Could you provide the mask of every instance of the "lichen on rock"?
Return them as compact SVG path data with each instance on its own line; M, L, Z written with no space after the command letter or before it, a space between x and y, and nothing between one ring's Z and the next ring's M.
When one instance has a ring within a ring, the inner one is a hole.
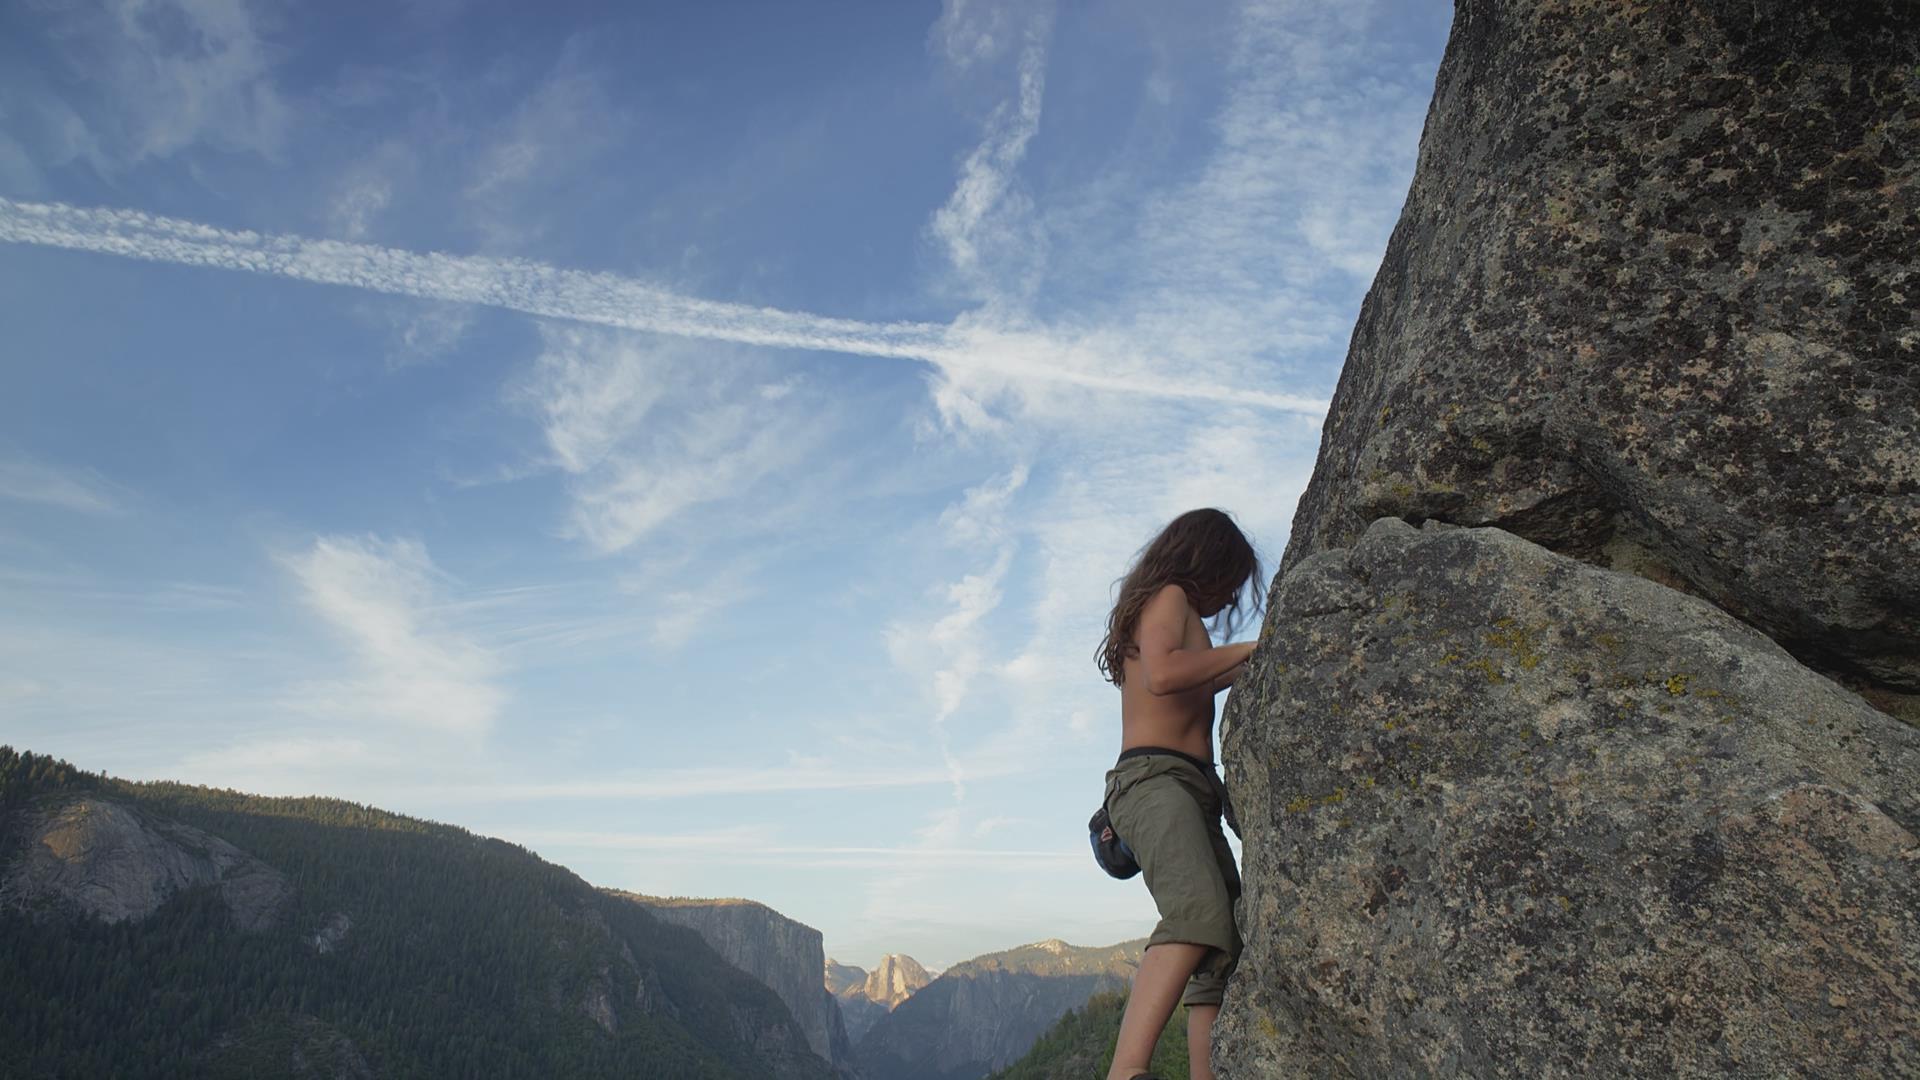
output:
M1281 572L1325 548L1348 546L1376 516L1498 526L1565 554L1642 574L1714 601L1890 713L1920 719L1920 311L1920 6L1901 0L1814 4L1777 0L1459 0L1404 209L1362 308Z
M1353 548L1324 551L1302 562L1277 585L1262 644L1222 718L1227 781L1247 832L1240 918L1248 944L1221 1017L1216 1056L1222 1077L1790 1075L1807 1062L1848 1074L1900 1075L1920 1068L1920 749L1920 732L1880 713L1710 603L1632 575L1585 565L1496 528L1414 527L1393 518L1376 521Z

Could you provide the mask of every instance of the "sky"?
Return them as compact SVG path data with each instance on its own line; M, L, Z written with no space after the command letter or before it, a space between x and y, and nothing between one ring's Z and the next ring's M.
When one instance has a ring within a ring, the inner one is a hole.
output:
M1119 694L1094 665L1119 577L1160 526L1195 506L1228 510L1273 572L1309 474L1350 334L1404 200L1453 10L1432 0L1051 3L1047 0L523 4L462 0L320 5L271 0L32 0L0 7L0 710L0 741L129 779L170 779L275 795L327 794L510 839L600 885L659 895L749 897L822 931L827 956L866 968L895 951L933 968L1047 938L1098 946L1147 935L1157 915L1143 883L1100 873L1083 831L1120 746Z

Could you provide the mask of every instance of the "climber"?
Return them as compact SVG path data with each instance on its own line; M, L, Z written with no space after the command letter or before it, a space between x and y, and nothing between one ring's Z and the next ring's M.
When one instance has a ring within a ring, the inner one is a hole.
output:
M1114 767L1106 773L1104 805L1112 829L1132 851L1159 912L1124 1012L1108 1080L1152 1080L1147 1070L1159 1035L1179 1001L1187 1006L1190 1065L1192 1080L1211 1080L1211 1032L1243 943L1233 913L1242 883L1219 822L1223 814L1238 837L1239 828L1211 752L1215 696L1242 672L1256 641L1213 646L1204 620L1229 610L1222 637L1230 637L1246 583L1264 579L1253 547L1226 513L1206 507L1179 515L1144 547L1123 579L1096 662L1104 675L1122 690L1122 750Z

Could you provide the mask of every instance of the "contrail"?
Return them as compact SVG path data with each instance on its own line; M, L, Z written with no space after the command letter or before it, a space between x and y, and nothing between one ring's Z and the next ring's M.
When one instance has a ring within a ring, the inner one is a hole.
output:
M102 253L152 261L248 272L412 297L479 304L541 316L672 335L767 346L916 360L1129 393L1227 402L1323 416L1328 403L1301 396L1128 375L1112 376L1038 362L1048 350L1043 338L942 324L911 322L875 323L686 297L625 276L560 268L524 259L423 253L359 243L224 229L128 209L85 208L59 203L29 203L0 198L0 241Z

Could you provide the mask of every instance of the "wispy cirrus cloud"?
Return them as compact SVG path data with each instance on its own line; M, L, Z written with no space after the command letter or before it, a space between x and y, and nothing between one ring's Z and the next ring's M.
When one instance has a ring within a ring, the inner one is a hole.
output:
M763 381L749 375L760 366L705 346L565 326L542 326L544 347L529 376L511 394L539 414L553 464L568 474L572 503L569 532L604 554L624 550L690 509L711 502L752 500L767 482L805 463L835 432L834 406L815 393L794 394L800 383L794 376Z
M1045 86L1046 53L1053 20L1052 3L975 2L948 4L932 30L932 40L958 72L989 64L1009 50L1017 52L1017 93L995 106L985 123L982 141L963 160L955 190L931 218L930 231L943 247L954 272L968 293L995 306L1023 306L1038 286L1046 264L1047 237L1036 216L1032 198L1021 189L1017 171L1039 127Z
M937 849L909 846L799 845L778 837L779 827L755 824L671 834L569 830L522 826L495 826L485 832L551 856L557 852L644 853L650 861L680 854L704 864L766 865L907 870L947 859L970 864L991 866L1010 861L1026 864L1078 861L1083 857L1078 850L955 846Z
M0 461L0 498L41 504L65 510L94 515L119 515L127 512L124 493L94 470L69 467L57 467L29 461Z
M122 0L116 3L46 6L51 17L38 44L47 56L62 64L73 79L56 84L28 69L0 79L0 114L8 115L10 134L26 143L35 162L55 166L82 159L107 175L147 159L165 158L199 143L278 159L286 144L293 115L274 78L267 8L244 0Z
M435 612L444 579L419 541L322 535L308 549L279 558L301 585L304 601L344 641L355 661L356 674L346 679L300 686L286 704L299 711L338 718L356 718L421 730L476 737L490 730L508 696L500 684L501 666L491 651L441 620Z

